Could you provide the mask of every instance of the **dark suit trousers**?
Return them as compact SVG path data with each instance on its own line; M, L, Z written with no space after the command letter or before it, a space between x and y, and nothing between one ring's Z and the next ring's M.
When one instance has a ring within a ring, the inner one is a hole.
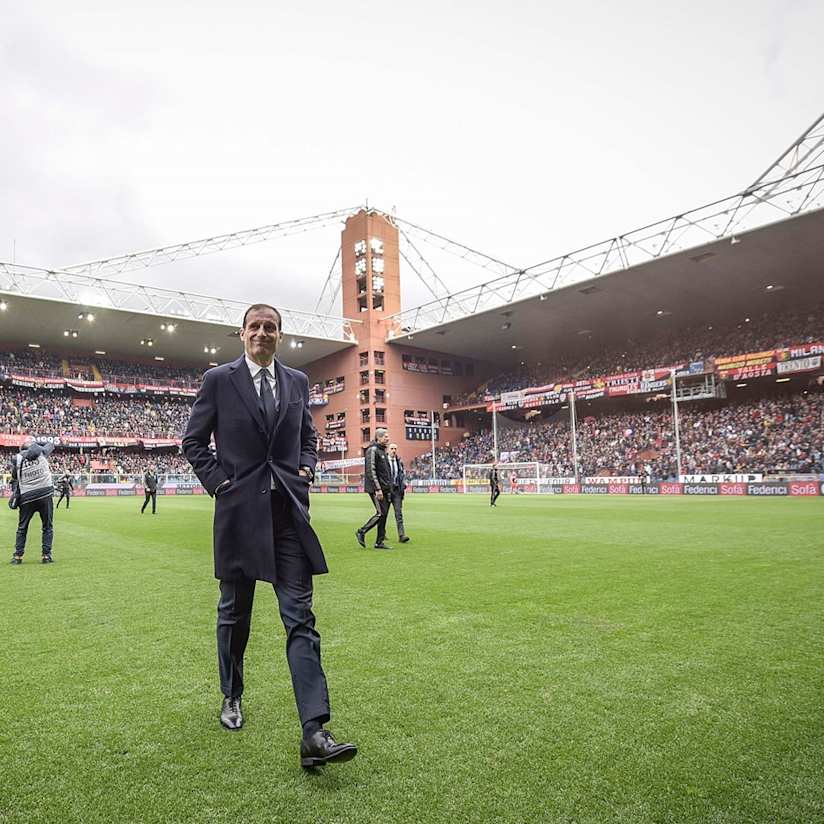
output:
M299 542L288 505L278 492L272 491L271 496L277 582L274 586L281 618L286 632L286 654L298 711L301 723L315 719L324 724L331 717L326 680L321 664L320 636L315 627L315 617L312 611L313 584L310 564ZM217 622L217 644L221 689L226 697L239 697L244 691L243 658L250 631L253 602L256 580L243 578L236 580L221 580Z
M405 531L403 516L403 504L404 496L399 492L393 491L391 499L392 508L393 508L399 538L404 537Z
M61 491L58 501L54 508L56 509L59 508L60 503L65 499L66 501L66 509L70 508L69 507L71 494L68 490L63 490L65 491Z
M143 513L150 500L152 504L152 512L155 513L156 511L156 491L145 490L145 495L144 502L141 508L141 513Z
M376 542L380 543L384 541L386 537L386 523L389 512L391 493L384 491L382 500L378 500L375 493L372 492L368 493L375 508L375 513L361 528L361 532L366 533L377 525L377 533Z
M54 508L53 497L49 496L27 503L21 504L18 511L19 515L18 527L16 535L14 554L22 556L24 553L29 525L35 513L39 513L42 524L42 551L44 555L51 554L53 541L53 512Z

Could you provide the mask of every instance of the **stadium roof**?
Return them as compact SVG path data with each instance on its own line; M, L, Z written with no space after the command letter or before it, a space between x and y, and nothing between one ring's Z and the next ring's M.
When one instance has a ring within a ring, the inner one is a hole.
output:
M85 275L0 263L0 299L6 307L0 314L0 342L9 345L31 345L81 353L104 352L110 356L153 358L179 363L201 364L205 367L211 362L226 362L241 352L237 334L246 304L235 301L102 279ZM280 354L285 363L298 367L354 345L351 321L337 317L281 308L285 338Z
M411 329L393 336L393 342L468 357L482 357L506 367L548 359L553 352L572 352L585 341L615 342L657 333L664 324L675 328L744 318L768 311L771 307L793 305L801 308L814 301L824 301L824 210L819 210L605 275L590 278L511 302L502 301L490 309L421 330Z

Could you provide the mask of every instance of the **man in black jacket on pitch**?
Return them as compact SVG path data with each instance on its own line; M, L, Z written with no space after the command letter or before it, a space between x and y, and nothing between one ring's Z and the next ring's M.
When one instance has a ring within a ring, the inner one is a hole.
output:
M141 514L143 514L150 500L152 505L152 514L156 514L156 504L158 480L157 474L154 467L148 466L145 472L143 482L145 495L144 502L141 508Z
M494 460L491 469L489 470L488 477L490 485L490 506L497 506L496 502L501 493L497 460Z
M377 525L376 549L391 549L385 542L387 518L392 494L392 475L387 450L389 435L387 429L379 427L376 431L376 439L368 446L365 454L364 487L376 511L367 522L356 531L356 538L361 547L365 548L365 534Z
M60 503L65 499L66 503L66 509L69 509L71 495L73 490L73 480L71 475L66 471L58 480L58 482L56 486L60 493L55 509L59 508Z
M309 386L306 374L282 365L275 356L282 337L280 312L272 306L257 303L245 311L240 334L245 352L235 361L207 370L192 409L181 447L204 488L215 498L214 535L215 577L220 580L217 628L218 663L223 701L219 720L226 729L239 730L243 725L241 698L244 690L244 654L249 635L256 580L269 581L274 587L286 635L286 654L303 735L300 747L301 767L314 767L351 760L358 752L353 744L338 743L323 726L331 717L326 678L321 665L320 642L312 609L312 576L328 572L323 552L309 519L309 492L317 457L317 438L308 404ZM212 436L217 450L209 449Z

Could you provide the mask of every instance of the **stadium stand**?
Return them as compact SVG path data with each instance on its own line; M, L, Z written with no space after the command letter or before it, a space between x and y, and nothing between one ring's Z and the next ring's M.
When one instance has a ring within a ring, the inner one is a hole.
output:
M184 428L200 370L96 357L63 357L37 349L0 353L0 440L4 434L10 455L16 448L12 438L32 433L61 438L65 448L56 453L59 467L74 472L108 471L114 474L140 473L148 461L156 462L160 473L188 473L189 467L176 448ZM824 404L821 391L811 384L809 392L767 397L754 385L752 399L683 404L681 410L682 471L688 472L824 473ZM793 312L716 329L708 328L610 351L564 366L563 371L577 377L707 358L707 351L719 356L824 339L824 313L820 304L805 312ZM581 474L629 475L635 473L639 460L651 466L654 477L664 480L676 475L671 412L668 402L643 403L641 408L628 408L618 400L579 405L578 444ZM498 451L510 461L540 461L556 477L573 475L568 417L556 408L542 411L540 422L526 423L508 419L498 432ZM462 443L437 447L436 477L443 479L461 478L464 464L488 463L492 456L493 434L487 430L470 435ZM551 369L543 368L494 378L473 393L478 402L488 393L547 382ZM431 458L427 453L409 464L410 479L431 479ZM84 375L97 381L92 393L59 381ZM45 381L15 386L14 374L56 379L52 390ZM140 391L116 393L112 384L138 386ZM187 393L175 397L174 387L188 387ZM127 439L127 443L106 443L106 439Z
M0 432L14 434L36 433L43 436L59 436L63 435L166 438L176 438L180 436L189 414L189 404L184 400L151 397L124 398L104 396L93 399L72 397L68 392L41 391L0 385Z
M455 400L453 405L458 406L481 402L487 397L524 388L572 378L598 377L636 369L667 367L682 363L824 340L824 304L819 303L803 310L789 309L756 317L744 318L734 323L708 324L638 341L628 340L620 346L611 345L583 354L560 354L547 364L542 363L497 375L466 395Z
M687 473L765 472L770 473L824 473L824 392L808 392L790 396L732 403L716 408L694 409L683 405L680 414L682 469ZM639 461L650 464L654 477L663 481L676 476L676 466L672 417L669 408L661 409L659 404L657 410L583 415L577 426L579 457L582 475L634 475ZM545 422L513 426L498 433L498 449L510 461L537 461L548 464L550 473L559 477L574 475L569 424L565 413ZM488 430L436 451L436 477L447 479L462 478L464 464L486 464L492 460L493 436ZM424 454L409 464L408 474L411 479L431 479L431 455Z

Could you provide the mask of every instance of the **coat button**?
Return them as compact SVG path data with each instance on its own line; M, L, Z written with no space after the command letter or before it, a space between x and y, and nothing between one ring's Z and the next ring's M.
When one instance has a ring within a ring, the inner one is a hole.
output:
M261 490L261 494L265 494L267 490L263 489Z

